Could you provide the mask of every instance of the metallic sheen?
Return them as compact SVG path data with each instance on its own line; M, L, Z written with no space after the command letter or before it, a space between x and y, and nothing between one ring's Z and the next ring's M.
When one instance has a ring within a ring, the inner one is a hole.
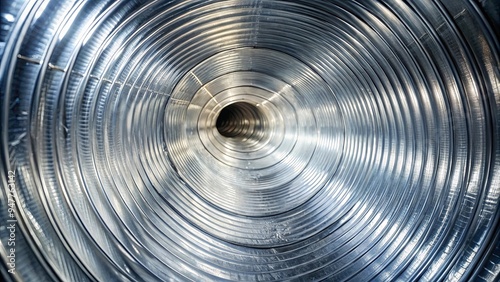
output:
M310 281L500 281L500 74L497 2L465 0L346 0L312 1L230 0L226 1L82 0L55 0L37 1L9 0L0 4L0 126L1 134L0 163L0 234L3 281L256 281L287 280ZM12 233L15 237L15 272L10 264ZM5 227L15 223L15 232Z

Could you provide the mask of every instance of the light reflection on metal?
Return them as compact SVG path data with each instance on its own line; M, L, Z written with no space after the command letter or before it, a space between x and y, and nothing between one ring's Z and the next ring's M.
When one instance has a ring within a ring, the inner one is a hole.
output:
M3 280L33 281L56 280L72 281L239 280L427 281L458 280L498 281L500 277L500 108L499 41L481 10L482 3L462 0L422 1L249 1L12 1L2 5L0 43L1 170L0 217L3 227L8 220L8 198L16 196L15 274L9 273L10 229L0 228ZM15 173L15 191L11 187L10 171Z

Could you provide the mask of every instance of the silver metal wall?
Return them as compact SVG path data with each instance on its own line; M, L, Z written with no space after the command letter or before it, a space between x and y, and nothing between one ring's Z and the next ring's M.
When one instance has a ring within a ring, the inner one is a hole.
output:
M1 137L0 160L0 231L3 280L26 281L286 280L371 281L499 281L500 275L500 135L499 3L492 1L440 0L326 1L271 1L267 0L191 1L13 1L1 2L0 56Z

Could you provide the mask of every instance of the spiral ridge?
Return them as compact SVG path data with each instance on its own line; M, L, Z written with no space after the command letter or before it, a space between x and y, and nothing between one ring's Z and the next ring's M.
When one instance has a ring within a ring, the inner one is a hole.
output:
M9 264L11 230L1 227L2 276L8 281L129 281L183 280L415 281L470 280L497 281L500 277L500 47L491 15L483 10L487 1L446 0L392 1L281 1L261 0L197 1L20 1L14 0L1 7L0 65L1 127L2 132L0 214L2 225L10 222L8 207L15 208L15 272Z

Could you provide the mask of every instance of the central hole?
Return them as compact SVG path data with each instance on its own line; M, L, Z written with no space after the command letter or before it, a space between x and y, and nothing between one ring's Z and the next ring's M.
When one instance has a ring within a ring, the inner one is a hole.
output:
M256 137L262 133L263 125L263 119L261 111L255 106L249 103L243 102L237 102L224 107L217 118L216 127L219 133L224 137L245 140Z

